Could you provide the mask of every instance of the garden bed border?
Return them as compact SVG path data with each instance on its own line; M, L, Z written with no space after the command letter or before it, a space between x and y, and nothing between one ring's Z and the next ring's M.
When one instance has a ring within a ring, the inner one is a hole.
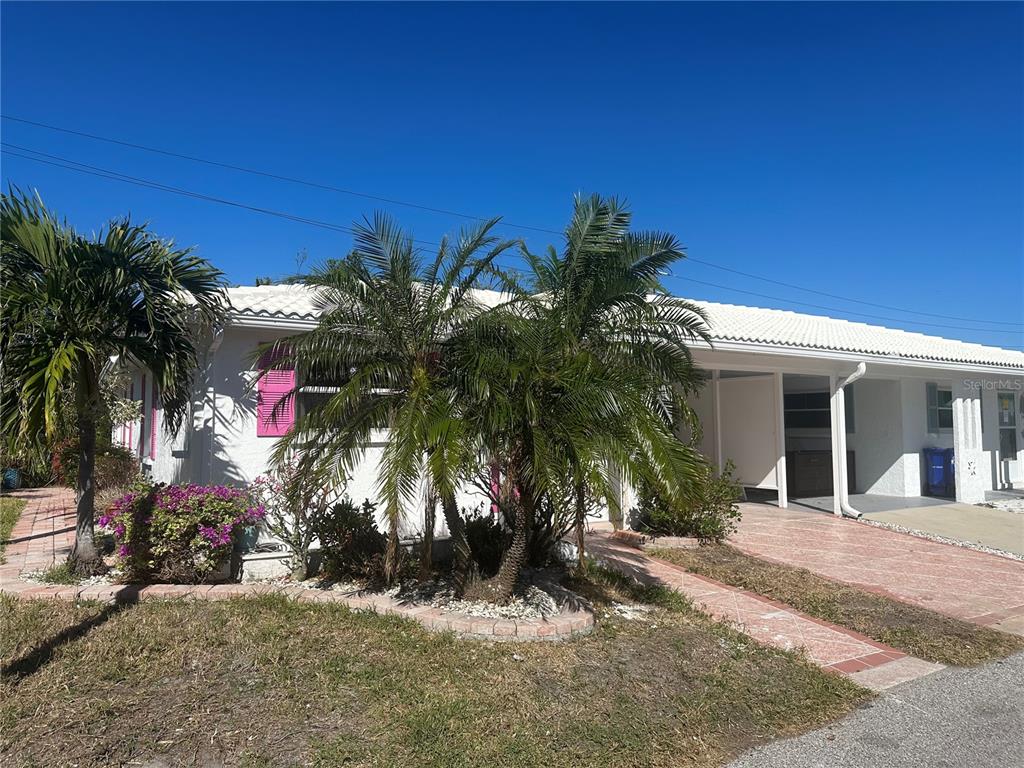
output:
M118 584L66 585L39 584L23 580L21 574L44 569L66 557L73 543L75 516L73 492L65 488L44 488L10 495L29 501L13 531L5 552L6 562L0 566L0 592L25 600L90 601L125 604L154 599L218 600L276 595L301 602L342 604L351 609L411 619L433 632L451 631L460 637L494 641L557 641L592 632L595 617L587 610L563 606L559 614L543 618L498 619L447 611L443 608L409 604L383 594L364 591L343 591L261 583L240 583L199 585L154 584L150 585Z

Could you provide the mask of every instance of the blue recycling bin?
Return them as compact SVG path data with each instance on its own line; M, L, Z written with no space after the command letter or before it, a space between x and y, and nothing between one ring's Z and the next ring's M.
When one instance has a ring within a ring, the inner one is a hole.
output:
M954 449L950 448L926 448L923 450L925 465L925 491L928 496L955 497Z

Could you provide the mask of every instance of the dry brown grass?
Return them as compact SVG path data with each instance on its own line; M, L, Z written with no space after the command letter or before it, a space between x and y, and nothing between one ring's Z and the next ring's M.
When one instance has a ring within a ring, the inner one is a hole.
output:
M805 569L773 563L743 553L729 545L708 545L695 550L652 550L651 554L681 566L692 572L781 601L809 615L846 627L913 655L930 661L960 666L971 666L1003 658L1024 648L1024 638L979 626L822 577Z
M0 698L0 761L6 766L36 766L158 765L313 766L705 766L720 765L745 748L827 722L849 711L871 695L843 678L826 674L796 655L764 647L694 611L673 592L636 588L609 574L597 573L572 585L593 600L600 616L594 635L561 644L492 644L427 633L413 622L353 612L339 606L300 604L274 598L208 602L153 601L112 611L101 606L19 602L0 597L0 655L6 668ZM640 621L616 615L614 601L646 601L650 610Z

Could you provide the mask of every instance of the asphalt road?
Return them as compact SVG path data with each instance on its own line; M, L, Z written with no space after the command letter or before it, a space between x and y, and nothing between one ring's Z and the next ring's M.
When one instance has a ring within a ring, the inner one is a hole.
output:
M730 764L730 768L953 768L1014 768L1024 766L1024 653L975 669L946 669L884 691L876 700L841 721L793 739L776 742L749 752Z

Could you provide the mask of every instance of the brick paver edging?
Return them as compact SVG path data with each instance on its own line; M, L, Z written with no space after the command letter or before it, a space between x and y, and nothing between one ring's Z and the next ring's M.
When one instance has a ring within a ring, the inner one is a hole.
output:
M382 594L366 592L347 592L262 584L174 585L39 585L20 579L22 573L44 569L66 557L73 542L74 519L73 494L66 488L46 488L11 494L26 499L28 503L13 531L5 552L6 563L0 566L0 592L22 599L130 603L151 599L182 599L213 600L253 597L275 594L302 602L342 604L352 609L413 619L430 631L451 631L461 637L497 641L555 641L592 632L595 617L589 611L564 607L559 615L533 619L495 619L450 612L439 608L406 604Z

